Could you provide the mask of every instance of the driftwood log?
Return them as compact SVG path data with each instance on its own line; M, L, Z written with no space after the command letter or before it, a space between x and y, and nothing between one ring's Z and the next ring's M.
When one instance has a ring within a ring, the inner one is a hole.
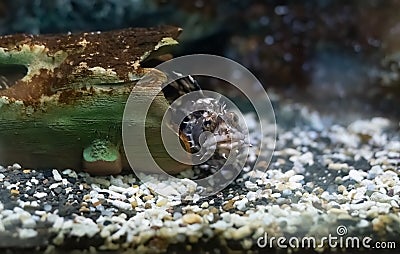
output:
M121 127L124 108L132 87L148 71L141 66L142 62L158 55L165 54L165 49L177 43L176 39L181 31L177 27L159 27L157 28L138 28L104 32L58 35L13 35L0 37L0 164L7 165L17 162L28 168L62 168L83 169L95 174L115 174L120 172L122 168L129 168L121 143ZM186 167L173 161L163 149L158 123L161 121L160 110L168 108L168 103L161 92L154 102L154 110L150 110L146 126L149 148L155 156L156 162L169 173L175 173ZM156 85L150 85L138 96L146 96L160 90Z

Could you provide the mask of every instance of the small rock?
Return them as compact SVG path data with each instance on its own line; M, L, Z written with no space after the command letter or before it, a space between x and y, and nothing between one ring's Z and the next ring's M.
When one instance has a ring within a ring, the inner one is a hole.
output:
M48 204L45 204L43 208L44 210L44 211L48 212L52 210L52 206Z
M43 192L37 192L39 193L35 193L33 196L39 199L40 199L47 196L47 193Z
M232 238L235 240L239 240L244 238L250 235L251 234L251 230L249 226L247 225L246 225L239 228L232 233Z
M82 206L79 210L79 212L84 212L85 213L90 212L90 209L88 207L84 206Z
M57 187L52 191L57 195L61 194L63 189L61 187Z
M187 214L183 215L182 220L184 223L189 224L201 223L202 221L202 217L197 214L191 213L189 214Z
M20 164L16 163L15 162L12 166L12 169L15 170L20 170L22 167Z
M155 197L152 195L147 195L143 197L143 201L145 202L153 199Z
M209 203L207 202L203 202L200 207L203 208L208 208L209 207Z
M343 185L339 185L337 189L338 193L343 193L347 191L347 188Z
M32 238L36 237L38 234L38 232L36 230L32 229L28 228L30 229L21 228L23 229L19 229L19 238L23 239Z
M282 197L285 197L286 198L292 195L293 191L292 193L292 190L288 189L286 189L282 191Z
M368 179L373 179L377 177L377 176L382 174L383 172L383 170L381 166L379 165L374 165L368 172Z
M365 228L369 226L370 224L367 220L363 219L362 219L357 223L357 227L360 228Z
M182 218L182 214L179 212L174 212L173 214L173 218L174 220L178 220L178 219Z
M53 169L52 171L53 177L55 181L62 181L63 178L62 177L58 171L59 170Z
M248 202L248 199L246 198L244 198L240 200L235 202L236 203L234 203L238 210L243 211L247 210L246 209L246 206Z
M361 182L367 175L367 173L363 171L357 170L352 169L351 171L350 169L349 175L350 179L352 179L356 181L357 182Z
M159 198L156 204L158 207L161 207L166 205L168 201L166 198Z
M294 175L290 177L288 181L291 182L299 182L303 180L304 178L304 176L302 175Z
M222 206L223 210L228 211L233 209L234 208L233 205L235 201L231 199L231 200L228 201Z
M374 201L382 203L389 203L393 198L386 195L380 192L376 192L372 193L370 197L372 201Z
M245 183L245 187L250 190L257 190L259 188L257 184L250 181L246 181Z
M328 169L333 170L339 171L340 170L348 169L348 167L349 167L347 163L329 163L328 165Z

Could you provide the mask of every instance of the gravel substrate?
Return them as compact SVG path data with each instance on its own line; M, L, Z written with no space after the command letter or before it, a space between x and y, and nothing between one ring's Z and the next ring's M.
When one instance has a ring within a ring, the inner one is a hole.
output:
M212 253L249 250L263 253L265 249L257 246L257 240L266 233L271 236L299 237L312 236L320 239L328 234L337 235L338 226L346 227L346 236L371 237L374 243L380 241L394 241L400 249L400 218L400 145L399 124L380 117L355 121L347 125L328 125L317 113L308 111L302 107L288 106L281 112L296 112L295 125L287 124L285 117L278 118L278 134L275 152L268 171L245 172L256 161L254 154L249 157L248 165L234 182L217 195L202 199L194 197L193 201L176 201L163 198L141 183L135 175L128 173L113 177L94 177L68 169L63 171L52 169L41 171L26 168L17 164L0 168L0 247L10 252L35 251L49 253L68 250L144 252L151 253L168 251L172 252L207 251ZM194 192L196 184L188 178L184 184L170 183L169 190L174 194L178 193L183 197ZM181 177L195 175L199 168L181 173ZM337 251L341 248L330 248L326 245L316 250ZM267 165L265 160L254 167L264 170ZM259 134L251 133L252 143L260 139ZM247 115L247 121L251 128L252 115Z

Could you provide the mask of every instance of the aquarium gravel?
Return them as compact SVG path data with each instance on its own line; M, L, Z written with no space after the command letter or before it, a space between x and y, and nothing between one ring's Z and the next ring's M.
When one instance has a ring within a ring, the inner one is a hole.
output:
M399 244L400 222L400 144L399 123L380 117L357 120L347 124L334 124L317 113L300 106L287 105L278 115L278 132L275 152L268 170L263 173L269 162L262 161L255 165L256 173L247 171L257 158L252 150L247 165L236 180L220 193L206 198L196 197L196 183L189 179L183 182L171 182L166 189L167 193L182 195L182 200L170 200L159 195L146 186L130 171L118 176L96 177L70 169L62 170L53 169L37 170L26 168L18 163L0 168L0 247L10 252L33 251L51 253L64 250L131 252L155 253L160 252L197 252L224 253L236 250L240 251L263 252L272 246L260 246L260 237L300 237L312 236L318 239L329 235L370 237L372 242L385 241ZM195 175L200 167L181 173L180 177ZM315 248L321 250L339 251L340 248L325 245ZM251 142L258 142L261 134L251 132ZM254 119L250 114L246 116L249 127ZM194 198L190 201L183 198L190 194Z

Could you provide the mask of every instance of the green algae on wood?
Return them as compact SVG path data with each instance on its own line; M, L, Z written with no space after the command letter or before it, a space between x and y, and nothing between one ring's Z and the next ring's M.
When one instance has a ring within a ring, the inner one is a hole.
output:
M109 149L119 149L121 164L109 173L118 173L122 167L129 168L121 146L121 127L123 111L131 90L135 84L148 70L141 67L141 63L149 58L165 52L167 47L176 44L176 39L180 32L180 28L170 27L159 27L157 28L135 28L99 33L88 33L61 35L13 35L0 37L0 73L6 81L13 79L7 75L6 67L17 66L26 68L26 73L22 78L6 84L8 88L0 90L0 164L21 163L24 167L39 168L67 168L80 169L94 162L84 156L83 150L92 148L99 141L109 144ZM162 141L156 132L159 131L159 108L165 109L168 105L161 92L155 100L155 110L149 112L148 127L151 135L149 143L158 161L166 171L176 172L183 165L177 165L162 149ZM161 87L150 86L144 89L142 96L155 91L160 91ZM105 157L99 160L106 162ZM119 156L114 156L116 162ZM90 172L99 173L95 170Z

